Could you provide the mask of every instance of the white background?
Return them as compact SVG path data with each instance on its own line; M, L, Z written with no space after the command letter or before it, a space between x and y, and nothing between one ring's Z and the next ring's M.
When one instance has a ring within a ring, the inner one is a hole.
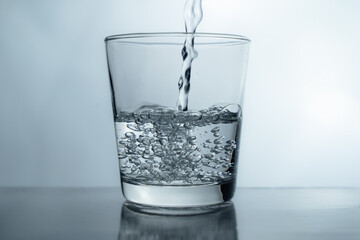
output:
M246 89L238 186L249 187L331 187L335 186L360 187L360 27L360 2L355 0L220 0L203 0L204 19L198 28L198 32L216 32L242 34L249 37L252 41ZM184 31L182 13L185 0L49 1L20 1L0 0L0 186L119 186L119 178L104 42L105 36L121 33L159 31Z

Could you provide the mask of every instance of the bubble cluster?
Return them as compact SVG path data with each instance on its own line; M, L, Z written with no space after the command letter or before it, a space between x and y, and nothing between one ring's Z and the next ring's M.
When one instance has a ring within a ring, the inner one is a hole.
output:
M215 106L196 112L181 112L156 105L143 106L134 112L120 112L116 120L116 128L118 144L118 154L120 162L120 168L123 180L130 182L149 184L181 185L192 184L204 184L222 182L233 178L234 158L236 143L237 131L240 127L241 109L237 104Z

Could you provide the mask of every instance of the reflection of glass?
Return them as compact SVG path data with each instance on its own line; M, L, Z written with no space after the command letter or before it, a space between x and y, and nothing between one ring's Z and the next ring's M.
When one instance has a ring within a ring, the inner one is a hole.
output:
M181 216L165 215L154 215L141 213L130 210L126 203L125 203L122 208L119 240L132 239L154 239L158 240L181 239L218 239L235 240L237 239L236 216L234 207L232 203L230 203L225 207L206 214Z
M243 95L249 45L249 40L243 36L220 34L194 33L194 42L198 55L191 68L187 69L185 75L191 79L191 84L186 84L186 94L181 92L181 99L188 98L188 111L177 111L177 100L184 83L178 79L182 64L181 57L181 48L184 61L188 54L183 46L186 33L155 33L151 34L128 34L106 37L107 56L112 90L114 117L120 166L122 187L125 198L130 201L139 204L162 207L197 207L218 204L231 200L235 189L237 161L239 154L240 133L242 117Z

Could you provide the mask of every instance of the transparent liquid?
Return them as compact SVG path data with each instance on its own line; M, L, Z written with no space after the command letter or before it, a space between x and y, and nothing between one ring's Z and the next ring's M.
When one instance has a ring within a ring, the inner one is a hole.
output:
M135 184L164 185L183 185L221 184L235 179L235 160L238 153L239 139L241 124L241 107L235 103L214 106L200 111L179 112L175 110L156 105L143 106L134 112L120 112L115 123L122 181Z
M198 26L202 19L203 14L202 11L202 0L188 0L185 5L184 12L185 29L187 34L181 53L183 60L181 75L178 82L179 93L178 97L177 106L178 111L187 111L188 107L188 97L190 89L191 68L192 62L197 56L198 54L194 47L195 42L194 34Z

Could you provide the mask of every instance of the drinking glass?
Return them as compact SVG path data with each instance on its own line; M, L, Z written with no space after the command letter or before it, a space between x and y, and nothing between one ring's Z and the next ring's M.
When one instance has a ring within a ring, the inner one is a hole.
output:
M240 150L240 136L245 79L250 40L245 37L237 35L206 33L196 33L192 35L196 52L189 73L191 77L187 111L178 110L177 104L184 51L184 42L190 33L140 33L109 36L105 39L111 87L116 137L123 195L128 201L141 206L167 208L208 207L229 201L234 194L238 159Z

